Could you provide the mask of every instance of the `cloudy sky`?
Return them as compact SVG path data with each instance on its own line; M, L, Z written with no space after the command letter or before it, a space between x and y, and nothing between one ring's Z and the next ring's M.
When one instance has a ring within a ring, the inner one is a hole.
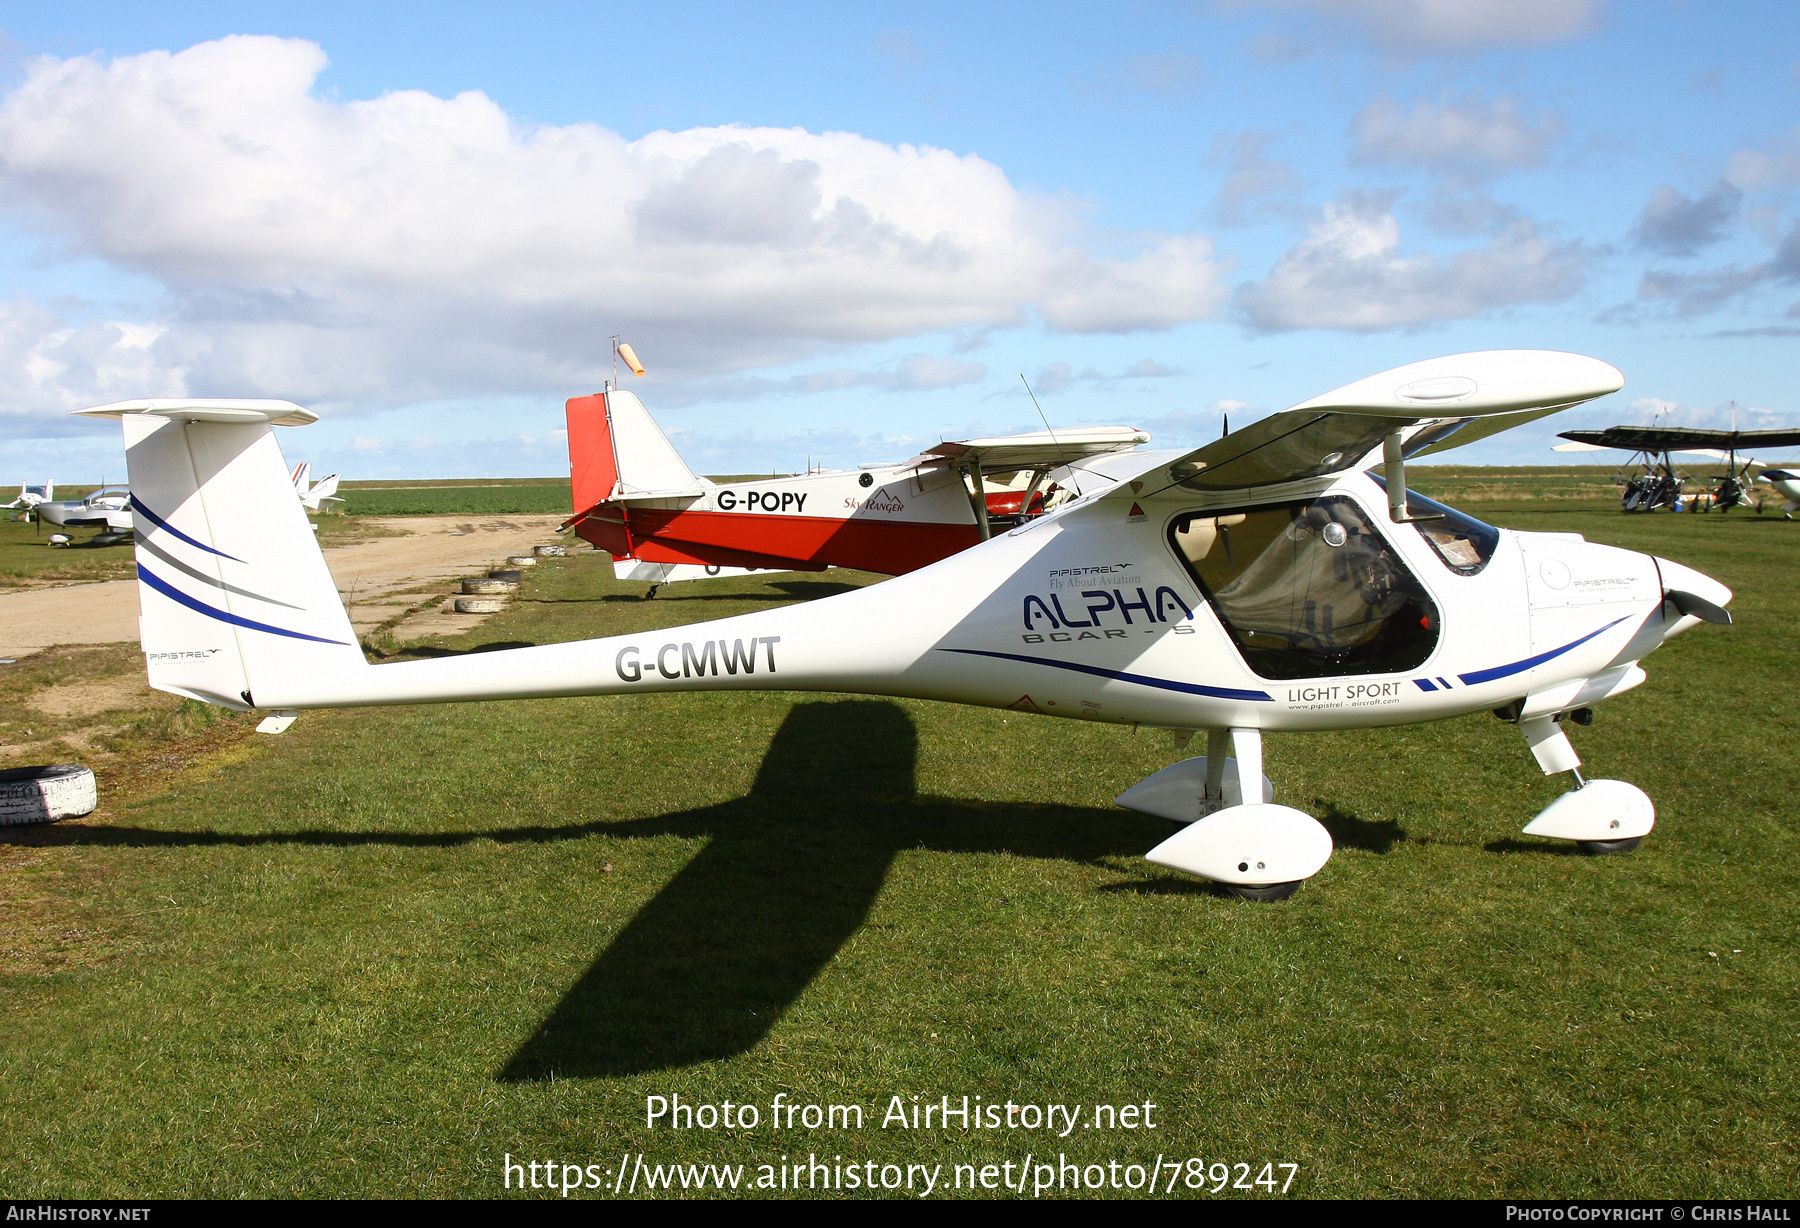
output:
M1554 429L1635 420L1800 424L1800 5L1602 0L1193 0L1181 4L623 5L164 4L7 5L0 13L0 480L89 480L123 470L115 434L65 411L126 396L280 396L320 409L326 421L283 436L286 451L356 478L562 473L562 402L610 376L609 335L632 341L651 373L631 382L701 472L897 459L939 437L1037 428L1023 373L1053 424L1127 422L1179 446L1384 368L1457 350L1539 347L1584 351L1620 366L1628 386L1589 412L1470 448L1469 461L1547 460Z

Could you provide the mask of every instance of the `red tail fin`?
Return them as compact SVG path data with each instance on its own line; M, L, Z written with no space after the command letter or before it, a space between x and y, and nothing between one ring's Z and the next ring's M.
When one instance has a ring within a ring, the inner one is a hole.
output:
M618 482L618 466L608 418L605 394L597 394L569 399L566 404L568 445L571 465L573 513L586 511L612 494Z

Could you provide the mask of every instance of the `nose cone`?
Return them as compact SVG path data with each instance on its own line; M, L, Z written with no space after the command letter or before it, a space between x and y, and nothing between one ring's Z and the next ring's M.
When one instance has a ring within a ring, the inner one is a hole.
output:
M1690 593L1722 608L1731 601L1733 594L1729 588L1716 580L1687 566L1657 557L1656 562L1666 590Z
M1664 633L1665 639L1702 621L1729 623L1731 617L1723 611L1734 595L1729 588L1716 580L1692 568L1658 557L1656 562L1664 588L1683 616L1669 624Z

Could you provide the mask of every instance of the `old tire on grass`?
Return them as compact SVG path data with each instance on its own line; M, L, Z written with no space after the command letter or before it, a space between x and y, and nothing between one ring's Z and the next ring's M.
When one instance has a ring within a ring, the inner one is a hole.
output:
M489 596L463 597L455 599L454 608L457 613L470 614L488 614L502 612L507 604L505 597Z
M40 824L90 814L97 806L97 782L91 769L78 765L44 765L0 771L0 825Z
M1577 841L1578 847L1583 854L1594 856L1624 853L1636 849L1645 837L1639 836L1631 838L1609 841Z
M494 569L487 574L489 579L513 583L519 583L522 579L522 574L519 570L501 569Z
M463 594L473 596L494 596L508 594L516 591L518 587L517 582L485 578L463 579L461 587Z
M1304 879L1289 882L1263 885L1247 885L1224 883L1220 884L1228 891L1242 899L1258 902L1275 902L1289 898L1299 889Z
M535 557L561 557L565 555L565 546L558 544L540 545L534 547Z
M520 568L536 566L538 559L532 555L508 556L506 560L509 565L515 568Z

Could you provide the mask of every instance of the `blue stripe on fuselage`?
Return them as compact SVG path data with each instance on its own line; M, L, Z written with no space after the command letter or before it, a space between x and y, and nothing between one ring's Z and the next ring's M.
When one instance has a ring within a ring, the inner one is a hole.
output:
M1624 621L1629 615L1615 620L1580 638L1560 647L1517 662L1480 671L1457 675L1466 685L1476 685L1522 672L1553 659L1583 644Z
M939 649L944 651L969 655L976 655L1052 667L1162 689L1214 698L1261 701L1273 701L1267 692L1215 687L1173 681L1120 671L1032 656L980 650L960 649Z

